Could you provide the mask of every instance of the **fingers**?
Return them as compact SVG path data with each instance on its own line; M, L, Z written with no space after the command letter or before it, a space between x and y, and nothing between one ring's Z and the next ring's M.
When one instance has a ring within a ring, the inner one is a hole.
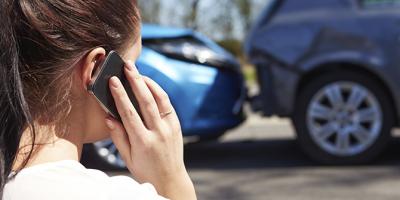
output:
M150 129L157 128L161 120L158 108L155 100L149 89L137 69L129 60L126 64L125 71L126 76L129 82L137 100L143 117L146 125Z
M172 106L168 95L156 82L151 79L147 77L144 77L144 80L149 89L153 96L155 100L158 107L159 111L162 115L162 113L168 114L165 117L172 116L174 110L173 106ZM163 116L161 116L162 117L163 119Z
M128 136L131 141L133 141L139 137L141 133L145 133L146 129L140 117L129 98L122 84L118 78L113 76L110 80L110 89L116 105L118 112L120 115L123 123L128 133Z
M124 160L132 158L131 157L131 145L129 141L130 141L126 132L122 125L114 120L108 118L105 120L107 127L108 127L110 132L111 138L113 142L117 148L121 156Z

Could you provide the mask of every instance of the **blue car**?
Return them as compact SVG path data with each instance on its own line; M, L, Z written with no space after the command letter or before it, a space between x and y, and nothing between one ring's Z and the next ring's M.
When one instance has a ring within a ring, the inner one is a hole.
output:
M136 64L140 72L156 81L168 93L180 120L184 136L195 136L204 140L216 139L228 130L237 126L243 122L245 118L242 107L247 95L243 76L240 69L240 65L232 55L212 41L200 34L187 29L170 28L151 25L143 25L142 30L143 49L141 55ZM89 167L103 168L124 168L125 164L110 139L91 145L86 145L82 161L93 165Z

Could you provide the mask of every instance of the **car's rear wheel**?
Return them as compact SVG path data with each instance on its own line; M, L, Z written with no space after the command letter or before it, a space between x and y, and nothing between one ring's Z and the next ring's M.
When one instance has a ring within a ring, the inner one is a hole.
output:
M296 129L299 143L306 153L316 160L328 164L358 164L370 161L378 156L382 151L388 142L394 122L394 110L389 96L384 90L381 84L365 74L349 71L338 71L324 74L323 74L312 80L302 88L297 99L293 119Z

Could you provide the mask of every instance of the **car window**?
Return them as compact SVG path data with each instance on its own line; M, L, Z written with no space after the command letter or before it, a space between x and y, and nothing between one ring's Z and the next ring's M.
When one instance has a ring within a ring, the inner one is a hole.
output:
M359 4L364 8L393 8L394 6L399 7L400 7L400 0L359 0Z
M272 10L274 5L275 5L277 1L275 0L266 0L266 2L265 11L269 13L270 11L271 13L271 9Z
M275 11L275 6L277 2L277 0L266 0L266 4L264 9L262 13L263 18L262 16L263 21L265 21L270 17L272 16L274 11Z

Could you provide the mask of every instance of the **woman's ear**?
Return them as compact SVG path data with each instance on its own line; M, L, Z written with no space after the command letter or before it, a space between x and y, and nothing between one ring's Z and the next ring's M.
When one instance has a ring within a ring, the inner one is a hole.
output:
M90 83L93 75L96 71L98 66L99 61L105 57L106 56L106 52L104 48L99 47L92 50L83 58L80 71L79 76L82 81L84 90L88 88L87 87Z

